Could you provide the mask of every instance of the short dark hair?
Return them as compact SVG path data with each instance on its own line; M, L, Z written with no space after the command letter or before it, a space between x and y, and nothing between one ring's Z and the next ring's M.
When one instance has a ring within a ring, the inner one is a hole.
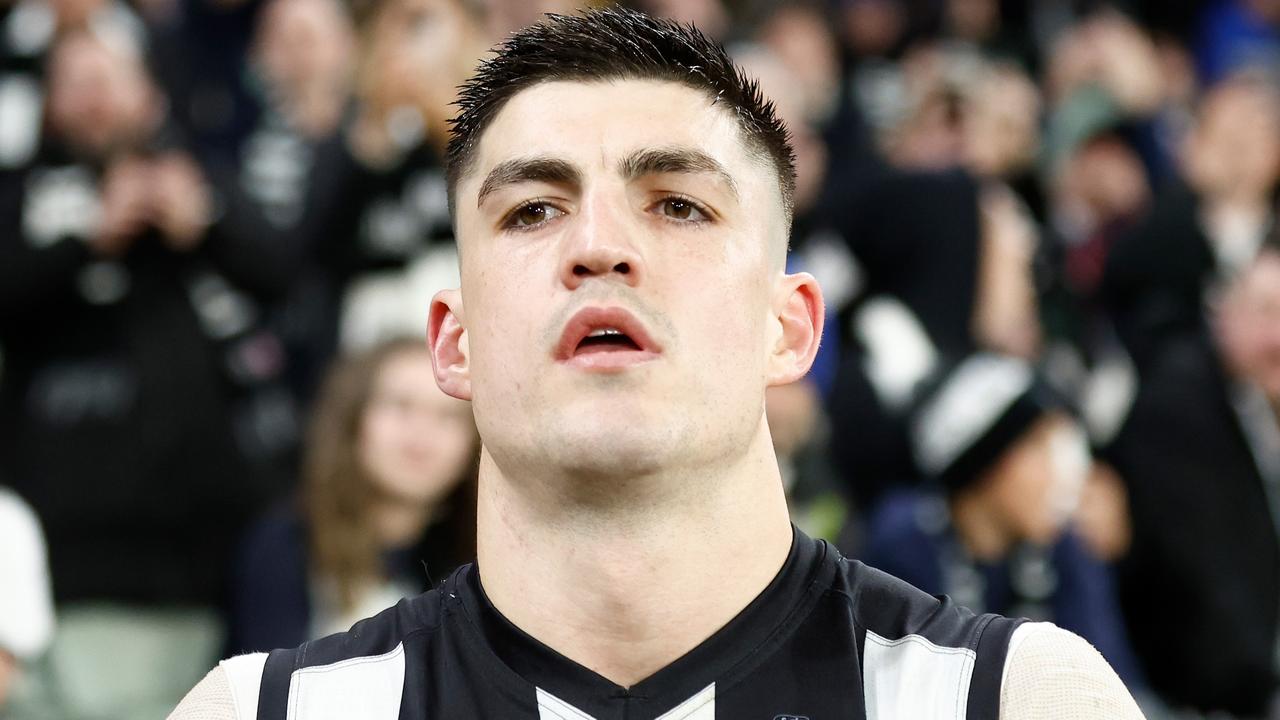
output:
M460 111L451 123L446 160L450 205L453 209L457 184L474 160L474 152L482 133L504 105L522 90L547 81L602 81L616 79L664 80L700 90L732 112L749 147L773 163L781 187L785 212L791 214L795 184L794 156L787 129L777 115L773 103L764 97L756 80L746 77L720 45L692 26L652 17L633 10L611 8L585 11L576 15L547 15L544 21L516 32L496 48L496 54L482 62L473 76L462 86L456 104Z

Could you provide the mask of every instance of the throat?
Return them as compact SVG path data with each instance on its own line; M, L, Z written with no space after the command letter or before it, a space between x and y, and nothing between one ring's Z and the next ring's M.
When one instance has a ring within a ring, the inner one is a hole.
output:
M630 522L594 522L600 518L565 518L545 523L524 513L528 508L502 502L486 486L482 475L478 544L480 579L492 606L513 625L568 659L619 686L628 688L657 673L707 640L748 606L776 578L792 547L792 530L777 478L769 488L777 488L777 497L739 503L718 517L708 518L700 513L661 512L635 508Z

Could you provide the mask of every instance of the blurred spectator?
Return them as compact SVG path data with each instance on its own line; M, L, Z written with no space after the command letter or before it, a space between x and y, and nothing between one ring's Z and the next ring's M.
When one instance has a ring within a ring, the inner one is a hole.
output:
M971 47L986 57L1016 62L1029 68L1034 62L1034 51L1030 36L1008 21L1017 4L993 0L945 0L943 11L944 31L952 42Z
M846 554L852 556L856 548L857 529L847 490L840 481L829 461L829 431L816 384L809 379L768 389L766 395L766 413L792 520L804 533L831 541Z
M13 0L0 5L0 171L20 167L31 161L39 146L42 122L43 89L41 85L48 53L59 34L80 30L92 29L120 35L129 43L142 47L146 42L145 27L129 4L116 0Z
M580 7L597 5L600 3L580 0L466 0L476 5L483 5L486 13L486 34L493 43L501 42L509 34L519 29L537 22L547 13L571 14Z
M721 0L634 0L630 3L641 11L654 16L669 18L678 22L694 25L706 34L723 42L727 40L731 29L730 16Z
M253 527L244 544L234 592L231 647L234 652L267 651L344 630L357 620L425 590L474 555L474 464L478 443L468 403L451 398L438 389L429 353L420 340L389 341L337 363L317 399L306 449L302 504L278 508Z
M1090 461L1084 435L1061 399L1022 361L981 352L959 363L920 403L913 415L911 432L915 456L926 476L936 483L936 490L899 490L889 495L869 516L864 560L931 593L948 594L958 603L979 612L994 612L1052 622L1078 633L1095 645L1129 684L1138 680L1108 571L1067 527L1076 508Z
M200 166L170 139L162 98L126 36L100 29L61 35L48 56L47 141L31 165L0 177L0 342L6 349L3 383L0 387L0 468L37 511L46 529L60 622L47 665L48 705L62 718L162 714L196 678L221 644L220 605L232 541L249 510L276 491L273 469L294 441L292 403L275 385L283 364L277 341L257 328L257 295L268 296L287 283L289 259L264 239L230 232L242 219L236 206L214 195Z
M346 10L335 0L274 0L264 8L260 18L252 56L274 110L280 114L279 120L305 138L316 140L331 136L338 128L349 99L352 80L351 69L356 53L354 28Z
M380 340L424 331L427 303L419 301L420 293L437 291L455 270L450 215L442 159L456 90L487 48L484 6L470 0L392 0L369 7L362 20L362 46L357 75L355 115L346 130L346 146L352 154L354 169L339 195L333 198L322 225L327 231L319 257L342 299L340 341L346 348L365 347ZM430 289L420 287L425 277Z
M1278 631L1276 609L1280 604L1280 545L1277 541L1280 513L1280 250L1266 250L1239 275L1214 310L1213 333L1193 328L1166 343L1146 373L1133 411L1108 454L1130 491L1133 525L1132 549L1121 567L1122 605L1151 687L1173 706L1259 718L1269 711L1276 696Z
M38 520L26 503L8 489L0 487L0 588L0 638L0 716L15 688L20 684L24 666L41 657L48 647L54 627L54 617L44 541Z
M1223 278L1230 278L1253 259L1274 219L1274 192L1280 177L1280 96L1269 82L1245 75L1217 85L1204 98L1195 130L1188 137L1183 158L1183 183L1170 188L1140 225L1118 243L1107 260L1103 291L1121 337L1140 370L1159 354L1163 339L1187 330L1201 321L1206 289Z
M260 212L265 224L245 231L275 236L270 241L292 248L297 257L296 270L287 295L272 305L271 324L277 329L288 352L290 378L294 393L305 401L310 398L335 347L342 280L320 262L328 244L336 243L337 233L350 233L349 227L333 228L333 209L358 198L361 189L350 182L359 170L345 146L344 131L353 110L354 67L357 55L355 26L345 5L335 0L273 0L263 5L249 58L251 95L263 109L232 164L221 168L213 180L223 194L243 198Z
M1197 65L1204 82L1209 85L1243 68L1252 67L1263 70L1274 76L1280 72L1280 3L1275 0L1213 0L1205 10L1201 18L1197 41Z
M274 320L289 349L294 392L309 399L337 347L360 347L425 328L426 296L448 283L454 263L447 194L441 161L454 92L485 48L483 6L469 0L398 0L354 5L358 32L344 4L330 0L273 0L264 7L256 37L252 65L264 112L240 152L239 175L219 184L252 200L298 259L288 298L276 306Z
M916 472L911 459L904 414L917 382L935 370L939 356L963 356L975 349L974 326L981 251L978 183L962 172L887 174L859 198L840 209L835 225L846 240L862 279L857 295L834 326L848 333L841 347L840 364L829 400L833 434L832 457L852 488L859 507L870 507L887 488L916 482Z
M803 3L787 3L780 6L763 22L757 33L757 40L774 55L786 70L788 78L787 85L795 88L801 101L801 112L807 123L820 130L831 119L839 95L840 75L840 49L827 17L817 6ZM787 120L789 126L794 126L794 122ZM769 96L774 97L770 87Z
M251 75L250 60L255 26L265 2L261 0L134 0L148 25L150 65L168 100L172 121L183 133L193 154L205 165L236 164L238 151L257 122L262 108L246 78Z

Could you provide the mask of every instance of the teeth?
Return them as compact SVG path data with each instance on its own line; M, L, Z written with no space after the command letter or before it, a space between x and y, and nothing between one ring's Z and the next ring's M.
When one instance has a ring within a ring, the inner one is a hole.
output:
M614 328L602 328L592 331L587 337L591 338L609 336L623 335L623 332Z

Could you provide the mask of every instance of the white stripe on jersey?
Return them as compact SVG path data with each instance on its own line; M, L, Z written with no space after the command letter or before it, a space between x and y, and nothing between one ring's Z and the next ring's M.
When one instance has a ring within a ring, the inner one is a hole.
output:
M897 718L929 718L939 720L962 720L966 718L970 683L977 655L970 649L939 646L919 635L912 634L891 641L868 629L864 650L863 672L866 713L867 720L889 720Z
M382 655L353 658L327 665L308 667L297 670L291 676L288 703L287 720L398 720L405 675L404 644L399 644L391 651ZM246 717L256 717L256 706L253 713Z

